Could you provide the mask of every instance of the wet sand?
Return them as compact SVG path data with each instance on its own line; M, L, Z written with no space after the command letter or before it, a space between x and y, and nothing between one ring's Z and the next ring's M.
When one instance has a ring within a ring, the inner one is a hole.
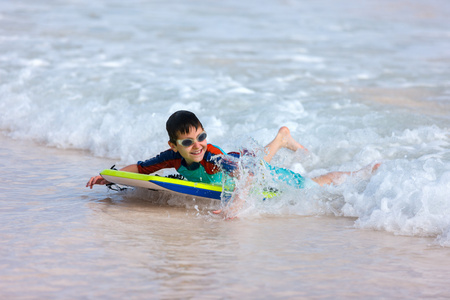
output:
M208 205L188 199L185 206L182 199L147 193L109 193L103 186L90 190L84 187L89 177L115 163L112 159L95 158L84 152L43 147L30 142L16 141L0 136L0 163L2 167L0 203L0 299L86 298L131 299L184 299L188 298L205 299L242 298L250 299L349 298L449 298L448 273L449 249L435 246L432 238L394 236L390 233L362 230L353 227L354 219L329 216L266 215L226 221L210 214Z

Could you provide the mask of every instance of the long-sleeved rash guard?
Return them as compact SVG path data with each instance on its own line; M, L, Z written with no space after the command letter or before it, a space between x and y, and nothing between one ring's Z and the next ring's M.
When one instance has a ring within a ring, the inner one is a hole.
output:
M206 183L218 185L222 184L223 171L231 176L238 166L236 158L240 158L240 154L236 152L231 152L227 154L220 148L211 144L208 144L203 160L198 163L194 162L190 166L178 152L175 152L171 149L167 150L152 158L145 161L139 161L137 164L139 173L150 174L165 168L174 168L189 181ZM273 176L273 179L282 181L292 186L299 188L318 186L314 181L290 170L273 166L263 161L263 165L268 169Z
M224 159L225 155L230 155L236 157L240 155L234 152L227 154L220 148L211 144L208 144L203 160L198 163L195 162L189 165L187 165L186 161L179 153L169 149L152 158L145 161L139 161L137 164L139 173L150 174L162 169L169 168L175 168L177 172L184 176L187 180L195 182L200 182L219 185L222 183L222 170L231 174L236 167L232 160Z

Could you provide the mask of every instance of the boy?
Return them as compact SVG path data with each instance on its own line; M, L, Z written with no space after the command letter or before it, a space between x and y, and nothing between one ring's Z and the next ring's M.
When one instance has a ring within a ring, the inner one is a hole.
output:
M207 143L206 139L207 135L202 124L196 116L192 112L186 111L178 111L170 116L166 124L166 128L169 135L169 149L161 153L155 157L145 161L140 161L136 164L129 165L121 169L121 171L149 174L165 168L174 168L189 181L201 182L221 185L222 181L222 171L232 174L236 167L232 160L226 159L226 153L218 147ZM350 175L352 172L333 172L310 179L302 176L287 169L277 168L268 164L280 148L287 148L294 151L301 149L307 150L300 144L293 139L287 127L282 127L272 142L265 147L266 153L263 161L267 162L266 167L279 178L301 188L313 185L335 184L339 184L346 175ZM91 188L97 184L103 185L109 183L100 176L93 176L85 186ZM239 153L228 153L232 157L239 157ZM378 166L377 164L371 171L375 171Z

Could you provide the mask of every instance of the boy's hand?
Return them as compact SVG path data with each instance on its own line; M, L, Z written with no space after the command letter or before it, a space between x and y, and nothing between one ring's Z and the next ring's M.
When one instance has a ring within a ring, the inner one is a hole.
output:
M102 176L98 175L91 178L86 185L86 187L90 187L91 190L95 184L101 185L105 185L105 184L109 183L109 182L105 180Z
M237 215L230 215L228 211L228 210L223 211L225 210L219 209L221 210L216 210L211 212L214 214L221 215L223 216L225 220L229 220L237 218Z
M229 220L237 218L239 213L242 208L245 201L240 197L236 195L235 198L232 203L227 204L226 206L221 209L213 211L211 212L214 214L221 215L226 219L224 220Z
M253 179L253 175L249 175L246 180L244 187L239 191L235 190L234 200L230 202L221 209L213 211L211 213L216 214L224 216L225 220L228 220L237 218L239 213L242 209L244 205L246 196L249 192L250 187Z

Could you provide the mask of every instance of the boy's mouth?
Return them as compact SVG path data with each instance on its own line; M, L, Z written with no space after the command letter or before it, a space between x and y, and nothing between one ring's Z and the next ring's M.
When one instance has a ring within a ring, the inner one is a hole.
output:
M192 151L191 154L197 156L201 154L202 154L203 150L202 148L199 149L195 151Z

